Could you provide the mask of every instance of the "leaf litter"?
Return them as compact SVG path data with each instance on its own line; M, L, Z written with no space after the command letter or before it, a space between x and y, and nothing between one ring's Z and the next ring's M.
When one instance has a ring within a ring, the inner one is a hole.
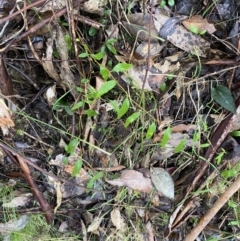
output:
M162 1L158 3L125 2L119 1L108 3L104 1L49 1L46 5L40 0L28 5L13 1L2 1L0 8L0 47L1 59L0 72L1 94L0 108L1 144L1 196L12 197L6 202L1 202L1 225L6 225L23 219L24 223L20 228L9 230L13 233L28 225L25 214L29 208L43 213L48 223L52 224L66 240L83 232L83 240L144 240L144 236L151 240L203 240L203 237L237 241L239 221L235 193L239 185L239 180L233 181L239 172L238 163L239 110L238 27L239 3L230 0L212 4L207 1ZM6 178L14 178L25 186L26 190L6 182ZM6 208L15 209L17 215L6 217ZM222 210L213 213L215 207ZM205 222L200 221L204 213ZM215 228L209 231L208 225ZM28 19L35 19L31 24ZM220 201L215 202L220 194Z

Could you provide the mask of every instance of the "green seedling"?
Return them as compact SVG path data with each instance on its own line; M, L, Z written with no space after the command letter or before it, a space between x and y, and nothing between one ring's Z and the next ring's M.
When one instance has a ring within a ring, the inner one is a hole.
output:
M171 136L171 127L169 126L164 132L162 140L160 146L162 148L164 148L169 140Z

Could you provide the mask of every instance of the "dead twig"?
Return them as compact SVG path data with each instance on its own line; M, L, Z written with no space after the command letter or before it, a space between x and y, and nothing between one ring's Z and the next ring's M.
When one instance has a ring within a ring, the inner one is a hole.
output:
M24 177L25 179L28 183L34 195L38 201L45 215L46 220L48 224L51 224L53 221L53 214L51 206L49 204L43 195L39 190L38 187L34 181L29 168L26 162L26 158L25 158L20 155L16 153L12 153L12 152L3 147L2 146L3 149L6 153L15 163L17 162L21 169Z
M201 232L207 225L216 214L230 198L231 197L235 194L234 193L238 191L240 187L240 175L229 187L218 199L213 205L211 209L209 209L207 213L201 218L199 222L184 239L183 241L194 241Z

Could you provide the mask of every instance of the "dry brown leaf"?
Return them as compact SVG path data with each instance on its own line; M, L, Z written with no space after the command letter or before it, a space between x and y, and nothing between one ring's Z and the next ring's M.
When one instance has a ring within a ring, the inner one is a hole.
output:
M185 28L191 31L192 26L193 27L197 29L199 33L205 30L212 35L216 30L213 24L208 23L207 19L203 19L201 15L195 15L190 18L185 20L182 22Z
M188 132L190 130L194 130L196 129L196 125L190 124L188 125L184 124L181 124L171 127L171 131L174 132L184 132L184 131Z
M134 190L142 191L148 193L150 193L151 192L153 187L150 178L145 178L142 173L139 172L134 170L124 170L121 174L120 178L112 180L107 180L108 183L115 186L126 186Z
M111 220L114 226L119 230L123 230L125 228L126 224L122 216L121 215L120 210L117 208L116 208L112 210L110 214L111 216Z
M15 124L14 123L11 118L11 116L9 110L9 109L2 98L0 98L0 127L1 127L7 128L14 127Z

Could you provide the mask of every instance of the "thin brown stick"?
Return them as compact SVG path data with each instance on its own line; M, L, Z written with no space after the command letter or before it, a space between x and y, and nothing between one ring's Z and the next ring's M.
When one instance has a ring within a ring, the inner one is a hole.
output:
M192 230L184 239L183 241L194 241L201 232L207 225L216 214L230 198L231 197L235 194L234 193L238 191L240 187L240 175L229 187L219 198L214 204L211 209L209 209L207 213L201 218L199 222Z

